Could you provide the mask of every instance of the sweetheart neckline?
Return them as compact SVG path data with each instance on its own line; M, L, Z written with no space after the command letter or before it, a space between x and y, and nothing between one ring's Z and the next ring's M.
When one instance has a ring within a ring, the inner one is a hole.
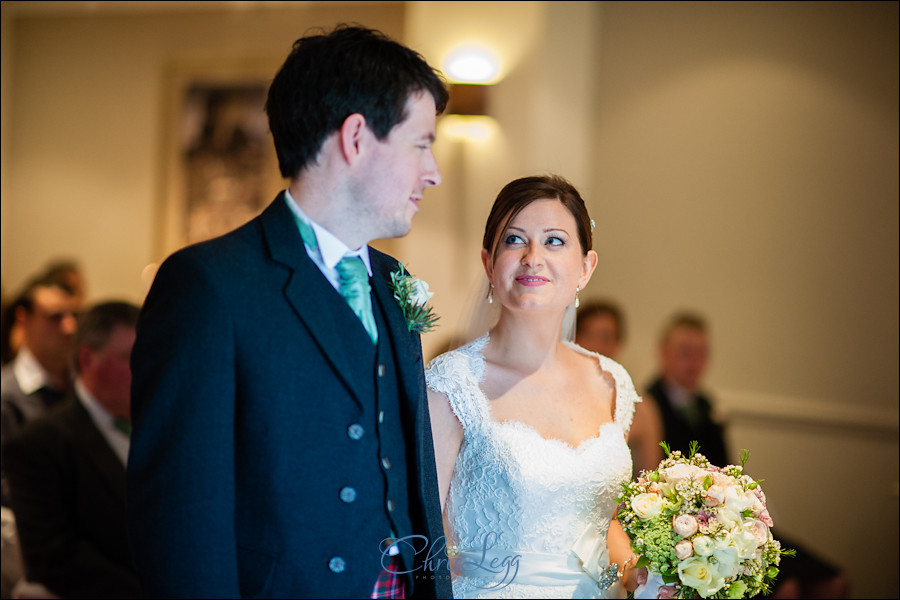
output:
M499 427L508 426L526 429L542 440L549 443L555 443L576 452L581 451L584 447L601 438L605 427L609 425L617 425L615 418L615 410L610 421L605 422L598 426L596 434L582 440L576 445L558 438L544 436L533 426L519 420L511 419L500 421L495 418L489 399L482 389L480 384L483 380L486 367L486 361L483 351L490 339L490 332L487 332L478 340L479 344L474 347L476 357L481 363L481 370L482 374L475 386L485 411L487 421ZM571 348L577 352L597 360L598 367L602 373L609 372L603 368L603 358L600 354L588 351L572 343ZM613 376L614 386L614 403L619 399L619 380Z
M553 437L546 437L539 432L535 427L521 421L512 419L503 421L498 421L491 415L489 418L489 422L499 427L508 427L520 430L524 430L533 434L541 440L548 443L562 446L567 449L577 453L601 438L607 426L612 425L618 427L615 421L607 421L599 426L595 435L582 440L576 445L564 440Z

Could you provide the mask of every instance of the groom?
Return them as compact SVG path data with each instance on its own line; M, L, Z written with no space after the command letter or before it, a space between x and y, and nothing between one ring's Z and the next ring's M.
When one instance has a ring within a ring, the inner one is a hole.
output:
M226 236L176 252L162 265L143 308L132 358L134 427L128 471L128 519L134 558L148 597L450 597L446 559L435 561L442 531L419 336L411 332L388 286L398 261L366 246L370 240L407 235L425 189L441 180L432 150L436 118L448 100L443 80L417 53L369 29L342 26L333 31L299 39L270 86L266 108L282 173L291 183L259 217Z

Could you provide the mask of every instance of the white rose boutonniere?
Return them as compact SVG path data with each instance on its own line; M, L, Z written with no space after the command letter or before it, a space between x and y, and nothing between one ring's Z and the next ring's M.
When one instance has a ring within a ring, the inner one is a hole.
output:
M428 332L434 329L439 318L428 304L434 293L429 290L428 284L420 279L413 277L407 273L401 262L399 270L392 273L389 285L400 307L407 322L408 331L419 334Z

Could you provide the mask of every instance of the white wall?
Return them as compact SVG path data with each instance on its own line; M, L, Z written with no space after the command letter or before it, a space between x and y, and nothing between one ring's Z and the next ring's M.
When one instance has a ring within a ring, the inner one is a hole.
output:
M403 36L403 4L343 3L330 7L301 3L300 8L253 9L248 3L208 3L238 8L211 10L203 6L191 10L138 12L97 12L97 3L72 3L74 14L32 13L31 3L3 3L3 113L2 266L4 292L10 293L50 259L62 255L78 257L84 264L91 298L122 296L141 302L146 291L141 275L144 267L163 258L160 248L162 210L165 205L165 143L172 135L167 109L173 72L204 64L220 69L251 62L274 75L295 40L312 26L331 26L340 21L359 21L399 38Z
M708 384L732 417L732 448L751 448L750 473L762 478L780 526L850 572L854 597L896 597L898 524L898 18L896 2L421 2L196 13L51 17L9 12L4 1L2 121L2 274L6 293L52 256L76 253L86 265L92 297L144 295L140 271L157 259L158 217L162 193L166 71L174 64L255 59L277 66L305 27L354 19L405 39L434 62L453 33L494 36L510 61L504 78L490 93L490 111L496 121L495 135L481 144L439 138L436 149L446 183L428 193L410 237L382 244L432 284L443 327L423 339L427 355L439 349L461 318L481 270L478 254L484 219L499 188L513 177L552 170L569 177L583 191L598 226L594 239L601 263L584 296L610 295L624 303L631 331L623 361L641 386L654 371L654 338L664 318L679 307L701 309L711 319L714 357Z
M708 385L731 416L731 450L752 449L749 471L762 479L781 528L848 570L856 597L889 597L897 595L898 471L898 28L897 3L789 2L765 3L693 2L604 2L600 28L593 211L598 217L600 265L588 291L617 298L627 309L631 333L624 361L641 385L654 370L654 344L662 322L677 308L694 308L708 315L712 326L713 358Z
M465 320L472 276L481 272L476 252L492 198L508 179L535 172L556 171L570 178L584 193L597 224L594 243L601 262L583 297L610 296L624 304L631 331L623 361L641 387L655 371L655 340L662 322L677 308L694 308L708 315L712 328L713 360L708 383L729 418L733 460L743 448L752 449L748 472L762 478L781 531L847 570L855 597L893 597L896 593L898 514L898 51L896 3L551 2L547 3L490 3L450 15L457 3L417 3L415 22L441 22L468 34L472 27L496 29L499 40L515 29L532 45L491 92L491 112L500 127L496 137L480 144L466 143L440 155L447 183L430 196L441 216L431 223L424 210L411 235L395 245ZM436 61L442 41L421 33L421 48ZM424 340L436 349L444 341L437 332ZM467 261L466 279L458 277L458 260ZM432 260L436 248L453 250ZM869 489L862 509L859 489Z

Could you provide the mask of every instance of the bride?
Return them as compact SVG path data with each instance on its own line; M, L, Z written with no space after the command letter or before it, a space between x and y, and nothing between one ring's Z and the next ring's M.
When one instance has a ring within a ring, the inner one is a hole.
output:
M511 181L498 195L486 224L481 256L491 289L484 301L500 308L499 319L490 331L470 344L436 357L426 371L441 502L447 528L454 597L604 598L621 597L647 576L644 569L636 570L628 538L613 517L622 482L631 478L632 461L626 440L638 397L628 374L617 362L563 340L564 319L597 266L597 254L591 248L592 223L578 191L560 176L535 176Z

